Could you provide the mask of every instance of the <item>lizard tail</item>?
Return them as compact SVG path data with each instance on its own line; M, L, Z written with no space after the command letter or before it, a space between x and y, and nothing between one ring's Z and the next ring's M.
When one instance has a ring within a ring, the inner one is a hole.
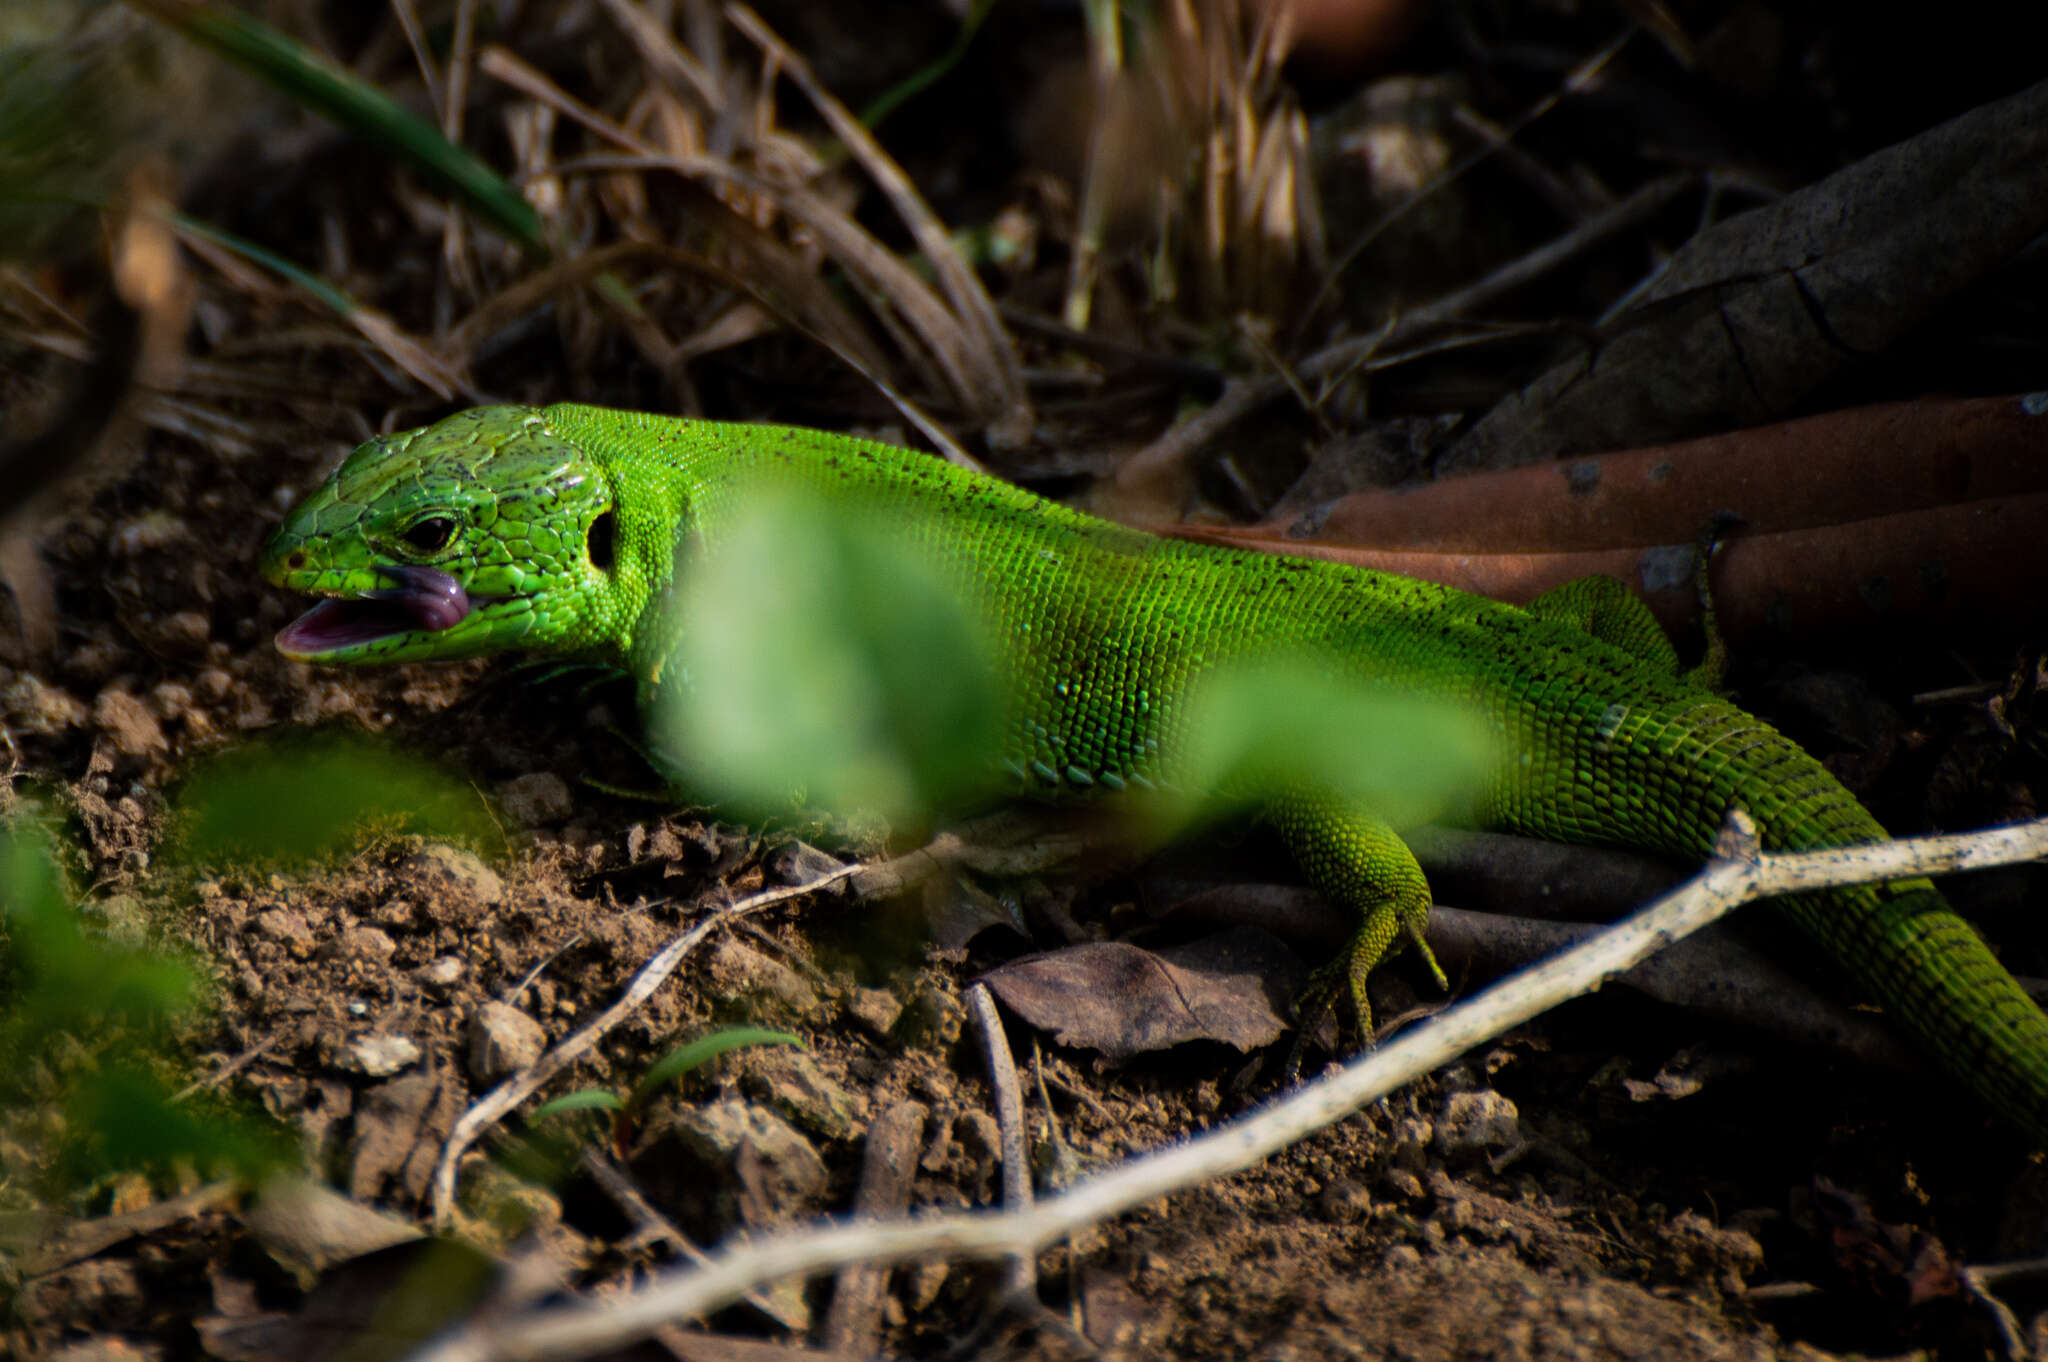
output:
M2000 963L1974 929L1928 881L1921 879L1852 887L1788 897L1780 901L1787 914L1842 961L1869 996L1883 1002L1890 1018L1944 1069L2026 1132L2037 1147L2048 1148L2048 1017Z
M1928 879L1917 878L1788 896L1777 901L1789 918L1844 966L1865 993L1942 1068L2022 1129L2037 1147L2048 1148L2048 1017L1998 960L1970 923L1959 915ZM1752 719L1751 754L1729 795L1757 817L1766 848L1804 850L1885 840L1886 831L1820 763L1788 740Z
M1888 833L1818 761L1777 731L1717 698L1674 690L1664 706L1610 707L1582 730L1571 762L1547 770L1554 782L1502 822L1566 840L1620 841L1686 855L1706 855L1727 808L1742 807L1755 819L1767 850L1800 851L1884 841ZM1936 1064L2017 1125L2038 1148L2048 1149L2048 1015L2025 993L1973 928L1925 878L1796 894L1775 901Z

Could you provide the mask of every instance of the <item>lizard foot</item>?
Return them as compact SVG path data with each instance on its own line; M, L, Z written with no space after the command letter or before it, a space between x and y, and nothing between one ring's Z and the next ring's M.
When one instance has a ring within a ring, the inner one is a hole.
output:
M1440 989L1449 992L1449 981L1425 939L1426 904L1420 913L1404 912L1390 902L1374 910L1337 956L1313 972L1295 1004L1297 1030L1283 1073L1283 1081L1291 1086L1299 1077L1306 1048L1312 1040L1331 1055L1341 1053L1346 1030L1356 1037L1359 1050L1376 1044L1368 984L1371 971L1405 945L1412 945L1426 963Z

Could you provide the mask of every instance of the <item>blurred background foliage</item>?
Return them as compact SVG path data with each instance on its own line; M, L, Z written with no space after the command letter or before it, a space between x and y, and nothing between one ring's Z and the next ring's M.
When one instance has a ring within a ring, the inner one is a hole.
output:
M410 835L471 845L500 856L510 849L489 805L471 783L432 761L347 731L301 731L229 748L196 761L169 803L167 840L175 862L197 866L274 866L293 870L355 850L366 840Z
M117 1173L152 1172L174 1183L191 1177L252 1176L291 1156L289 1145L262 1119L213 1094L185 1090L183 1040L201 1007L203 965L166 950L132 898L98 908L101 925L95 929L57 863L52 835L24 812L0 830L0 1051L10 1058L0 1069L0 1149L6 1178L18 1191L37 1187L62 1203L101 1186Z
M993 659L1006 642L975 606L973 587L885 518L771 479L738 495L745 512L714 548L691 562L670 628L680 650L660 679L649 738L681 774L680 788L712 797L747 815L775 815L806 805L832 813L869 812L906 834L1014 793L1015 779L1003 766L1018 698L1005 692ZM1128 802L1163 834L1255 805L1278 791L1312 787L1370 809L1396 826L1409 826L1465 808L1499 758L1477 713L1431 695L1422 683L1371 686L1281 655L1220 666L1205 676L1175 715L1171 764L1150 773L1166 793L1155 798L1134 792Z

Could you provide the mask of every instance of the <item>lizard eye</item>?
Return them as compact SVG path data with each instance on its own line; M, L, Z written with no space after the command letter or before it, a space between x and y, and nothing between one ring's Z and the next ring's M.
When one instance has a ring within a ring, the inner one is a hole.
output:
M452 538L456 527L453 519L445 516L431 516L416 522L404 531L401 537L408 546L421 553L433 553L445 548Z

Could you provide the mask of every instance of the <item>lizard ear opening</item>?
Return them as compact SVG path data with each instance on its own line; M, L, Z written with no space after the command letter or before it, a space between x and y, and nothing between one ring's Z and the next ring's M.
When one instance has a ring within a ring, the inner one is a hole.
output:
M608 507L592 521L587 534L586 549L588 560L600 572L611 573L615 562L615 513Z

